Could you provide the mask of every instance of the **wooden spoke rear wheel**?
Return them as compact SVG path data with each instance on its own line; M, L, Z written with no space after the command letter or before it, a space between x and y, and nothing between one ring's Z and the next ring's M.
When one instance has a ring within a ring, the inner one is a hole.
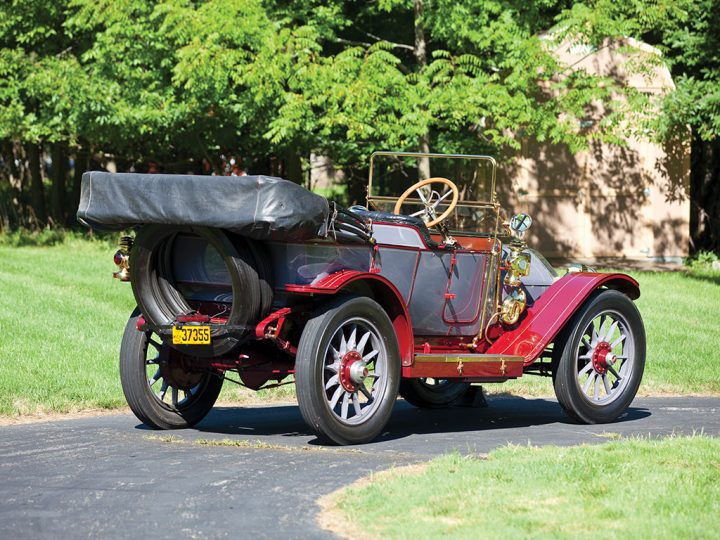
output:
M137 418L148 426L159 429L175 429L191 427L204 418L213 406L222 388L223 378L221 374L208 370L201 371L190 369L182 362L182 354L162 343L159 337L150 332L138 331L137 325L140 314L137 309L128 320L122 342L120 356L120 374L122 388L128 404Z
M358 444L371 441L378 435L386 424L397 396L401 365L399 350L392 323L382 307L373 300L365 297L345 297L334 300L325 306L307 323L300 340L296 361L296 384L298 401L303 418L321 439L336 444Z

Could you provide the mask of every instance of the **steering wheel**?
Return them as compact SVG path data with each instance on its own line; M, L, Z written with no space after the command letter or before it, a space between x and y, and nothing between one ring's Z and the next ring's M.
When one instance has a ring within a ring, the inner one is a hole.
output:
M393 213L399 215L401 207L407 198L415 191L424 205L423 209L410 215L416 217L420 216L429 228L438 224L448 217L457 204L459 197L459 190L455 183L443 177L433 177L421 181L414 184L405 191L396 202ZM427 199L423 193L422 188L433 183L443 184L451 189L441 196L439 192L431 188L430 195ZM436 211L438 205L446 199L451 193L453 196L446 210L438 217Z

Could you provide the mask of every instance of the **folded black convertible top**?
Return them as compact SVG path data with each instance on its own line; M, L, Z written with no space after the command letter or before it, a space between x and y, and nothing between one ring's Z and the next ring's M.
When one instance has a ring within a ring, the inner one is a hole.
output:
M82 224L96 230L120 230L144 224L195 225L226 229L254 239L296 241L324 235L329 213L329 204L327 200L292 182L279 178L267 176L216 176L93 172L83 173L81 196L77 217Z

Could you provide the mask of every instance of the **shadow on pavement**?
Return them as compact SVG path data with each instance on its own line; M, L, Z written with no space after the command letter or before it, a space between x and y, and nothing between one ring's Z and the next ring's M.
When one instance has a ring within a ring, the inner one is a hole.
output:
M396 403L391 418L382 434L375 442L390 441L416 435L439 433L453 433L512 429L553 424L569 424L573 423L563 412L556 401L541 398L498 397L490 399L488 408L474 408L458 407L438 410L418 409L401 400ZM288 437L298 443L321 444L304 423L297 406L291 405L272 405L265 407L217 407L195 428L196 432L233 436L257 437ZM645 408L631 407L615 423L631 422L645 418L652 414ZM136 429L147 429L141 423Z
M503 397L488 400L489 406L485 408L458 408L439 410L418 409L400 402L396 406L385 433L376 441L393 440L416 434L451 433L513 429L554 424L576 424L562 410L556 401L538 398ZM629 422L649 417L651 412L643 408L630 407L615 423Z

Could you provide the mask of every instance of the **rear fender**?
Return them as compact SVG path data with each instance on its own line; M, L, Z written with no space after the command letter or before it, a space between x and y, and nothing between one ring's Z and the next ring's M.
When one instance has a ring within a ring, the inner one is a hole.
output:
M616 273L598 273L581 272L567 274L552 284L527 312L514 329L504 332L485 353L518 356L523 356L525 366L533 363L553 340L573 315L587 299L593 291L602 287L619 290L635 301L640 295L638 283L628 275Z
M286 285L285 290L291 294L310 295L334 295L346 293L360 294L371 297L382 306L390 318L394 328L398 343L403 366L412 365L414 357L414 338L410 316L402 296L395 286L386 278L376 273L351 270L342 270L308 285Z

